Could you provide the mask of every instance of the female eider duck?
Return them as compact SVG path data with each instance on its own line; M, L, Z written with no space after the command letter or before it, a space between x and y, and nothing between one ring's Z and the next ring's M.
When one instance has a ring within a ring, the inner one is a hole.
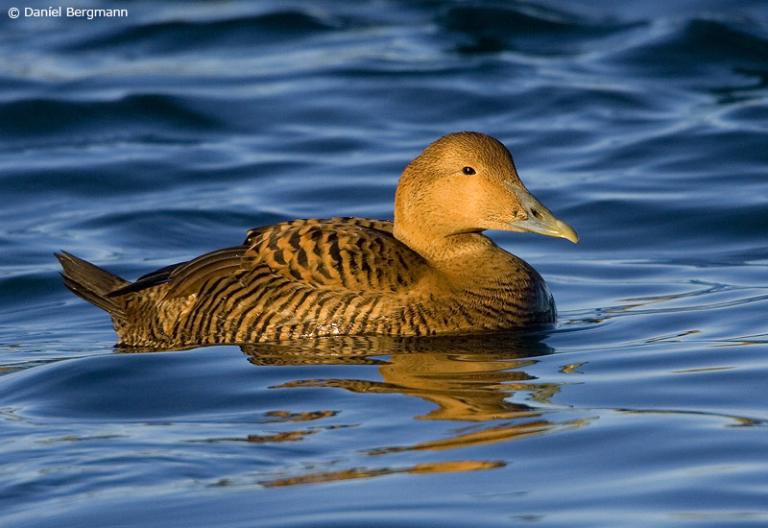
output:
M535 233L579 241L574 229L558 219L528 192L518 176L511 154L500 141L481 133L463 132L446 135L428 146L402 173L395 195L394 222L360 218L343 218L296 220L250 230L242 245L219 250L145 275L132 283L63 251L57 256L63 267L64 283L72 292L110 313L122 347L174 348L208 344L237 344L339 335L414 336L530 329L555 323L556 305L542 277L528 263L498 247L481 232L487 229Z

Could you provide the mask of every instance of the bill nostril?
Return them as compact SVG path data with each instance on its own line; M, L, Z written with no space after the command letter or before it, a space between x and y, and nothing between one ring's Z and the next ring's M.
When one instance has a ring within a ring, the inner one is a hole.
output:
M542 219L542 215L539 211L539 210L534 208L534 209L531 210L532 214L536 219L540 220Z

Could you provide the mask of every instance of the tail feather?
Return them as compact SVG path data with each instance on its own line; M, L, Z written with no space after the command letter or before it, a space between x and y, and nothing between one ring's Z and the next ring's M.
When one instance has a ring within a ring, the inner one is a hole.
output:
M110 313L113 317L124 318L125 314L121 300L107 296L111 292L130 283L124 279L69 253L63 251L55 254L63 269L62 275L65 286L75 294L98 307Z

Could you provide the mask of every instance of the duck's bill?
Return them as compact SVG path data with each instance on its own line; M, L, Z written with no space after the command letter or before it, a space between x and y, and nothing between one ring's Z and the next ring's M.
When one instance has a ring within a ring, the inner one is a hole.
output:
M515 193L520 203L526 211L528 219L514 222L509 226L510 231L529 232L549 236L563 238L568 240L575 244L579 242L579 237L575 231L571 226L555 217L550 210L545 207L534 197L529 193L525 191L520 191Z

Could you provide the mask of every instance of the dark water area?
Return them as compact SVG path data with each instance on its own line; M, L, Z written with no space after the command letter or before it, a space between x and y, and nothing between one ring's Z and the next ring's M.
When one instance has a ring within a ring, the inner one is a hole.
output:
M88 3L88 7L128 9L127 18L10 18L0 10L0 435L0 524L11 527L170 526L200 527L401 526L767 526L768 515L768 5L762 1L593 2L589 1L146 2ZM559 305L558 327L536 338L508 335L417 340L354 338L274 346L214 347L174 352L132 354L116 351L108 317L64 289L52 253L63 248L129 278L241 241L248 228L298 217L361 216L390 219L398 173L425 145L447 132L470 129L495 135L510 148L528 189L582 235L580 245L534 235L490 233L499 245L527 260L545 277Z

